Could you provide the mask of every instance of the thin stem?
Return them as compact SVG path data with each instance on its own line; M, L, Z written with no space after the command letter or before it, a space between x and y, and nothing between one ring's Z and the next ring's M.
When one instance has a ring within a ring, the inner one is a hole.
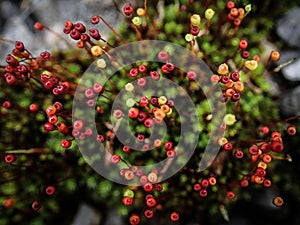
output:
M125 43L125 41L122 37L113 27L108 24L110 23L108 23L104 20L105 19L100 16L98 16L109 29L117 36L118 36L119 39L124 43Z

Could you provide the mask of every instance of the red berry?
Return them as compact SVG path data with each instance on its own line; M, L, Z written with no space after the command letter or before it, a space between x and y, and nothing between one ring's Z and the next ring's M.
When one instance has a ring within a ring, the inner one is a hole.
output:
M49 186L47 187L46 187L45 191L47 195L53 195L54 194L56 189L55 190L55 186Z
M64 148L69 148L71 146L72 142L69 140L64 139L64 140L61 141L61 146Z
M7 154L6 156L5 154L4 161L9 164L13 163L16 159L15 155L11 154Z
M176 212L172 212L170 215L170 220L174 221L178 221L179 219L179 214Z

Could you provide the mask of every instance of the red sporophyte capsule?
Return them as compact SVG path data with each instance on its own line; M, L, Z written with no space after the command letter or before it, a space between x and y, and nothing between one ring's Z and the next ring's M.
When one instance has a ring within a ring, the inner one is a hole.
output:
M170 215L170 220L174 221L178 221L179 219L179 214L176 212L172 212Z
M270 163L272 160L272 156L268 154L265 154L263 157L263 162L268 163Z
M235 198L235 193L231 191L228 191L226 195L227 198L231 200Z
M11 108L12 107L12 103L10 101L6 101L2 103L2 106L7 109Z
M7 154L6 156L5 154L4 161L8 164L9 164L13 163L16 159L15 155L11 154Z
M58 121L58 117L55 115L51 115L50 117L49 115L48 121L49 123L54 124Z
M134 119L132 118L137 118L139 115L139 109L134 107L132 109L131 107L128 111L128 117Z
M290 135L295 135L297 131L295 126L293 125L289 125L286 130L288 131L286 132Z
M268 134L270 130L268 126L264 126L261 128L261 132L264 134Z
M6 62L13 67L15 67L19 65L19 61L14 57L10 54L9 53L6 57Z
M201 184L197 183L195 185L194 183L193 189L196 191L200 191L201 189Z
M64 139L64 140L61 141L61 147L65 148L69 148L71 146L72 142L69 140Z
M173 146L173 143L171 142L167 142L164 144L164 148L167 150L171 150Z
M230 14L234 17L238 17L239 15L238 9L234 7L235 8L231 8L230 10Z
M72 21L68 20L67 19L64 23L64 28L69 29L69 30L73 28L73 24Z
M248 180L246 179L242 179L240 182L241 187L247 187L249 184Z
M144 65L140 65L138 68L138 70L142 73L146 72L147 71L147 67Z
M131 150L130 147L125 145L124 147L123 145L122 151L126 153L130 153Z
M73 122L73 128L77 130L81 130L83 127L83 121L81 120L77 120Z
M37 21L34 25L34 27L35 29L40 31L43 30L44 26L42 23L38 22Z
M169 53L165 51L160 51L158 54L158 59L161 61L167 61L169 58Z
M266 153L270 151L271 149L271 148L270 144L269 144L265 142L260 146L261 151L264 153Z
M93 18L92 16L90 20L92 24L98 24L100 21L100 17L98 16L93 16Z
M7 83L10 85L14 84L16 81L16 77L15 76L11 74L7 74L7 76L5 78Z
M152 118L148 118L144 120L144 125L146 128L150 128L154 126L154 120Z
M95 93L92 88L87 88L89 89L86 89L85 93L85 97L90 99L94 97L95 97Z
M263 184L265 187L269 187L273 184L272 183L269 179L265 179L263 183Z
M123 11L126 16L130 16L133 12L133 8L131 4L127 4L123 7Z
M235 152L235 156L238 160L239 159L243 158L244 154L243 151L239 150L236 150Z
M40 53L41 58L45 60L46 60L50 59L51 55L49 52L45 51L44 51Z
M88 30L90 31L89 32L90 36L96 40L100 40L101 38L101 36L98 30L99 29L93 28Z
M243 50L241 53L241 57L245 59L248 59L250 55L249 51Z
M53 185L46 187L45 191L47 195L53 195L54 194L56 189L55 186L51 186Z
M191 70L187 73L187 78L190 80L195 80L197 77L197 73L195 71Z
M75 40L79 40L81 38L81 34L78 30L74 29L73 28L70 32L70 37Z
M123 117L123 112L121 110L117 109L118 110L114 110L113 115L116 119L119 119Z
M175 150L168 150L166 153L167 157L169 158L173 158L177 155L176 154Z
M149 101L147 97L146 96L142 96L144 97L141 97L139 104L140 106L144 107L148 105Z
M86 28L84 24L80 22L78 22L74 24L74 28L80 32L80 33L84 33L86 30Z
M239 101L241 96L240 97L240 93L239 92L235 92L231 97L231 101L234 102Z
M257 155L259 151L259 150L258 146L254 145L249 148L249 153L252 155Z
M146 205L151 208L152 207L154 207L155 206L157 202L156 202L155 198L151 197L153 198L148 198L146 201Z
M280 53L277 51L272 51L270 55L270 58L274 61L276 62L279 61L280 57Z
M15 48L21 52L25 50L24 43L20 41L16 41L15 44Z
M212 83L218 83L220 79L219 75L213 74L210 79Z
M248 43L247 40L241 39L243 40L240 40L239 44L239 48L243 49L243 50L247 48L248 47Z
M140 223L140 217L138 215L134 214L130 217L129 221L131 225L136 225Z
M122 198L122 202L125 206L129 206L133 204L133 198L128 196L126 196Z
M111 162L114 164L118 164L116 163L120 162L121 158L120 156L115 154L116 155L112 155L111 158Z
M276 137L281 137L281 133L277 131L271 133L271 138L274 139Z
M260 167L256 169L256 175L260 177L265 177L266 175L266 170Z
M17 199L11 198L6 198L8 199L4 199L2 204L4 208L11 208L15 206L16 200Z
M221 77L221 81L223 84L227 84L230 80L229 76L224 75Z
M86 42L90 40L90 36L86 34L81 34L81 35L80 39L84 42Z
M52 105L56 108L56 112L60 112L62 110L63 106L60 102L56 102Z
M199 34L200 30L198 26L191 26L190 31L191 34L195 36L197 36Z
M145 140L145 136L142 134L138 134L136 138L138 142L143 142Z
M48 132L55 130L56 127L54 127L56 126L48 122L44 124L44 129L47 133Z
M275 152L282 152L284 148L283 143L278 141L273 141L271 144L271 149Z
M230 76L231 80L235 82L238 81L239 81L240 77L239 73L237 72L233 72Z
M142 111L141 110L138 114L137 120L139 121L137 122L143 122L147 117L147 113Z
M36 201L34 201L31 206L34 211L39 211L41 207L42 206L40 202Z
M148 182L143 185L143 189L147 192L151 192L153 189L153 185L150 183ZM145 176L147 180L148 180L147 176Z
M228 1L226 5L227 8L230 9L234 8L235 7L235 3L232 1Z
M129 76L134 77L138 76L139 72L138 68L131 68L129 72Z
M97 141L98 142L103 143L105 141L105 137L103 135L99 134L98 134L96 139Z
M206 188L207 187L209 186L209 181L207 179L203 179L201 182L202 187Z
M137 81L138 86L143 87L145 86L147 82L145 78L138 78Z
M152 79L156 81L160 79L160 74L156 71L150 71L150 75Z
M153 210L149 209L148 209L144 211L144 214L145 218L150 219L154 216L154 214Z
M45 111L48 116L52 115L56 113L56 108L52 105L51 105L47 107Z
M228 142L226 143L222 146L224 150L228 151L232 150L233 146L231 143L232 142Z
M215 177L210 177L208 180L210 185L213 186L217 183L217 181Z
M206 189L202 189L199 191L199 195L202 197L206 197L208 193Z

